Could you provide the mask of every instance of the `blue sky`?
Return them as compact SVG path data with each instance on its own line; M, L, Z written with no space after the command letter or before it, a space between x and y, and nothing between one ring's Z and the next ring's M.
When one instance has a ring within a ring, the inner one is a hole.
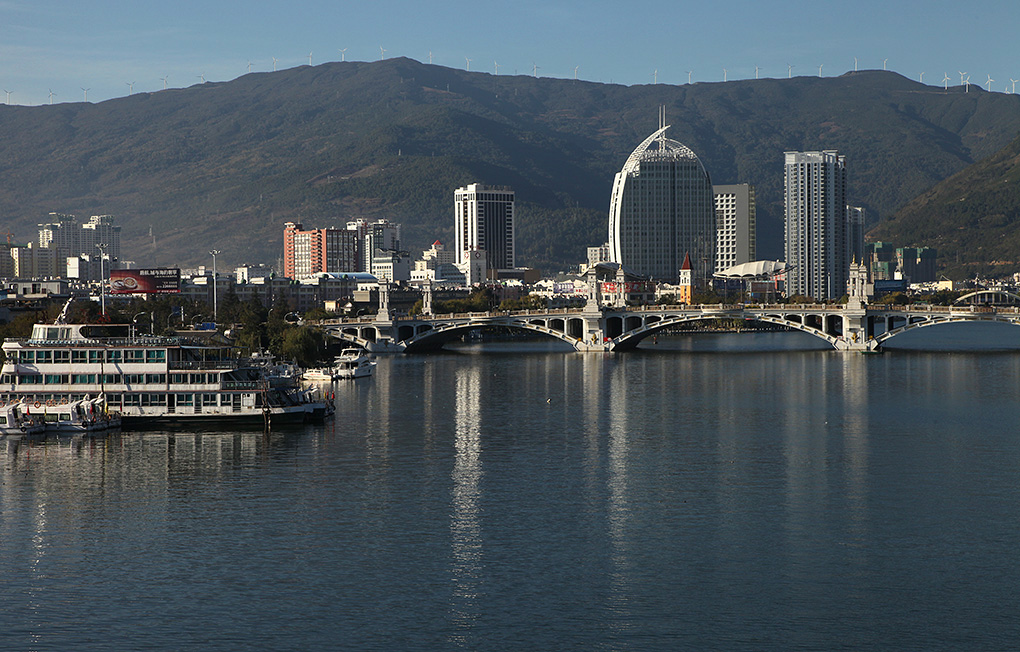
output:
M721 82L725 73L730 80L760 77L786 77L791 64L795 75L832 76L854 69L855 56L860 69L887 69L940 86L945 74L958 86L962 70L983 87L989 75L995 92L1012 90L1011 78L1020 79L1020 1L871 1L705 2L615 1L567 2L520 0L513 2L437 2L394 0L331 1L187 0L152 2L145 0L0 0L0 91L11 91L10 104L32 105L52 102L82 102L87 87L89 102L99 102L134 92L161 90L165 75L169 87L179 88L207 81L227 81L251 71L271 71L276 56L278 70L307 64L310 51L313 65L340 60L343 47L346 60L377 61L384 47L386 57L404 56L445 66L475 70L502 74L531 74L535 64L541 77L573 78L576 69L579 79L635 85L657 82L683 85L691 69L694 82Z

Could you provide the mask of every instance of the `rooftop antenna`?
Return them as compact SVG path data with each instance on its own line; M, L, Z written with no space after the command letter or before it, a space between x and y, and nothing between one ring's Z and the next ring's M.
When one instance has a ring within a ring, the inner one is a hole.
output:
M276 72L277 70L277 65L278 59L274 56L273 58L272 56L273 62L273 71Z
M1010 80L1012 84L1011 94L1015 94L1015 85L1019 80L1014 79L1010 78Z
M724 82L727 82L728 80L728 70L725 68L723 68L724 76Z
M575 66L574 71L574 80L576 81L577 79L579 66Z
M81 87L84 93L84 102L87 103L87 95L89 89L90 91L90 88L87 88Z
M987 89L990 93L991 83L995 80L990 77L988 74L986 83L987 87Z
M692 82L692 75L693 71L689 70L687 71L688 77L688 84L689 86Z
M13 92L5 89L4 90L4 91L7 95L6 104L10 106L10 97L12 93Z
M345 60L345 53L348 48L344 48L342 49L338 49L341 55L341 61L344 62ZM430 62L431 64L431 59Z
M52 90L50 88L49 90L49 103L51 106L53 102L52 101L54 94Z
M788 65L788 78L792 78L792 70L794 66L790 64L786 64Z
M755 68L755 78L756 80L759 79L759 66L756 65Z
M967 73L962 71L958 71L960 75L961 83L962 86L965 83L964 76L968 74Z
M818 68L819 68L819 77L822 77L822 69L824 64L820 64Z
M380 60L384 60L385 58L385 54L386 50L380 46L381 58Z
M165 77L161 78L163 82L163 90L167 90L167 86L168 76L163 76Z
M946 72L943 81L945 90L948 90L948 85L950 78Z
M886 59L883 59L883 69L884 71L887 70L887 64L888 58L884 58Z
M133 94L133 87L135 83L136 82L128 82L125 84L129 86L129 95Z
M471 59L466 57L465 56L466 64L466 70L469 71L470 71L470 65Z
M533 63L533 74L537 79L537 72L539 69L540 67L536 65L538 64Z
M925 73L922 71L920 74L919 79L919 83L923 84L923 77Z
M857 72L858 72L858 57L855 56L854 59L854 71Z
M312 66L312 58L313 52L310 51L308 56L309 64L307 65Z
M495 75L498 76L498 72L499 66L498 62L494 61Z

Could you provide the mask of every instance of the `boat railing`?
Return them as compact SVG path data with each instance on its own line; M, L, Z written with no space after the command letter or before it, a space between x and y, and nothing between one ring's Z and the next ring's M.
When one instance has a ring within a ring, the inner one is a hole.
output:
M172 360L167 362L169 370L198 370L215 369L220 370L237 368L238 364L236 360L204 361L174 361Z
M221 384L222 389L227 390L240 390L249 389L256 390L260 388L260 383L257 381L223 381Z

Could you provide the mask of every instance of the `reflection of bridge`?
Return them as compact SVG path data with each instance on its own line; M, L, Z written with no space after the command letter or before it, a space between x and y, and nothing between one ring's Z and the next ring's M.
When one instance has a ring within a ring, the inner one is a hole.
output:
M378 352L416 352L436 349L472 330L488 327L498 327L541 333L568 343L577 351L621 351L635 348L644 339L667 329L694 322L723 319L762 322L808 333L829 343L835 350L868 352L879 350L888 340L908 330L955 322L994 321L1020 325L1020 308L971 305L961 306L869 306L853 301L846 305L807 305L793 304L759 305L645 306L626 309L596 308L438 315L401 318L390 317L385 309L373 318L339 320L321 323L331 335Z

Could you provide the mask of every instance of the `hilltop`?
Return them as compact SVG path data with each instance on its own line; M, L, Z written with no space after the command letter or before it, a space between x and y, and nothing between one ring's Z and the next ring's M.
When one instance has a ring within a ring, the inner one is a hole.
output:
M232 81L134 95L97 104L72 103L31 107L0 106L0 225L14 232L18 241L30 240L48 212L115 215L123 226L124 255L147 264L208 263L207 249L217 247L225 264L277 260L281 250L283 221L294 220L316 227L339 225L355 217L386 218L403 223L405 246L414 251L437 239L452 242L452 192L457 187L474 181L513 186L518 196L519 262L551 271L584 259L584 247L605 241L611 180L633 148L657 126L657 107L665 104L672 137L693 148L717 184L747 182L758 186L759 257L781 257L783 151L836 148L848 158L850 202L866 207L871 221L878 221L946 178L1001 149L1020 132L1020 96L922 85L891 72L865 71L832 78L804 77L674 85L633 86L460 71L401 58L370 63L344 62L245 75Z

